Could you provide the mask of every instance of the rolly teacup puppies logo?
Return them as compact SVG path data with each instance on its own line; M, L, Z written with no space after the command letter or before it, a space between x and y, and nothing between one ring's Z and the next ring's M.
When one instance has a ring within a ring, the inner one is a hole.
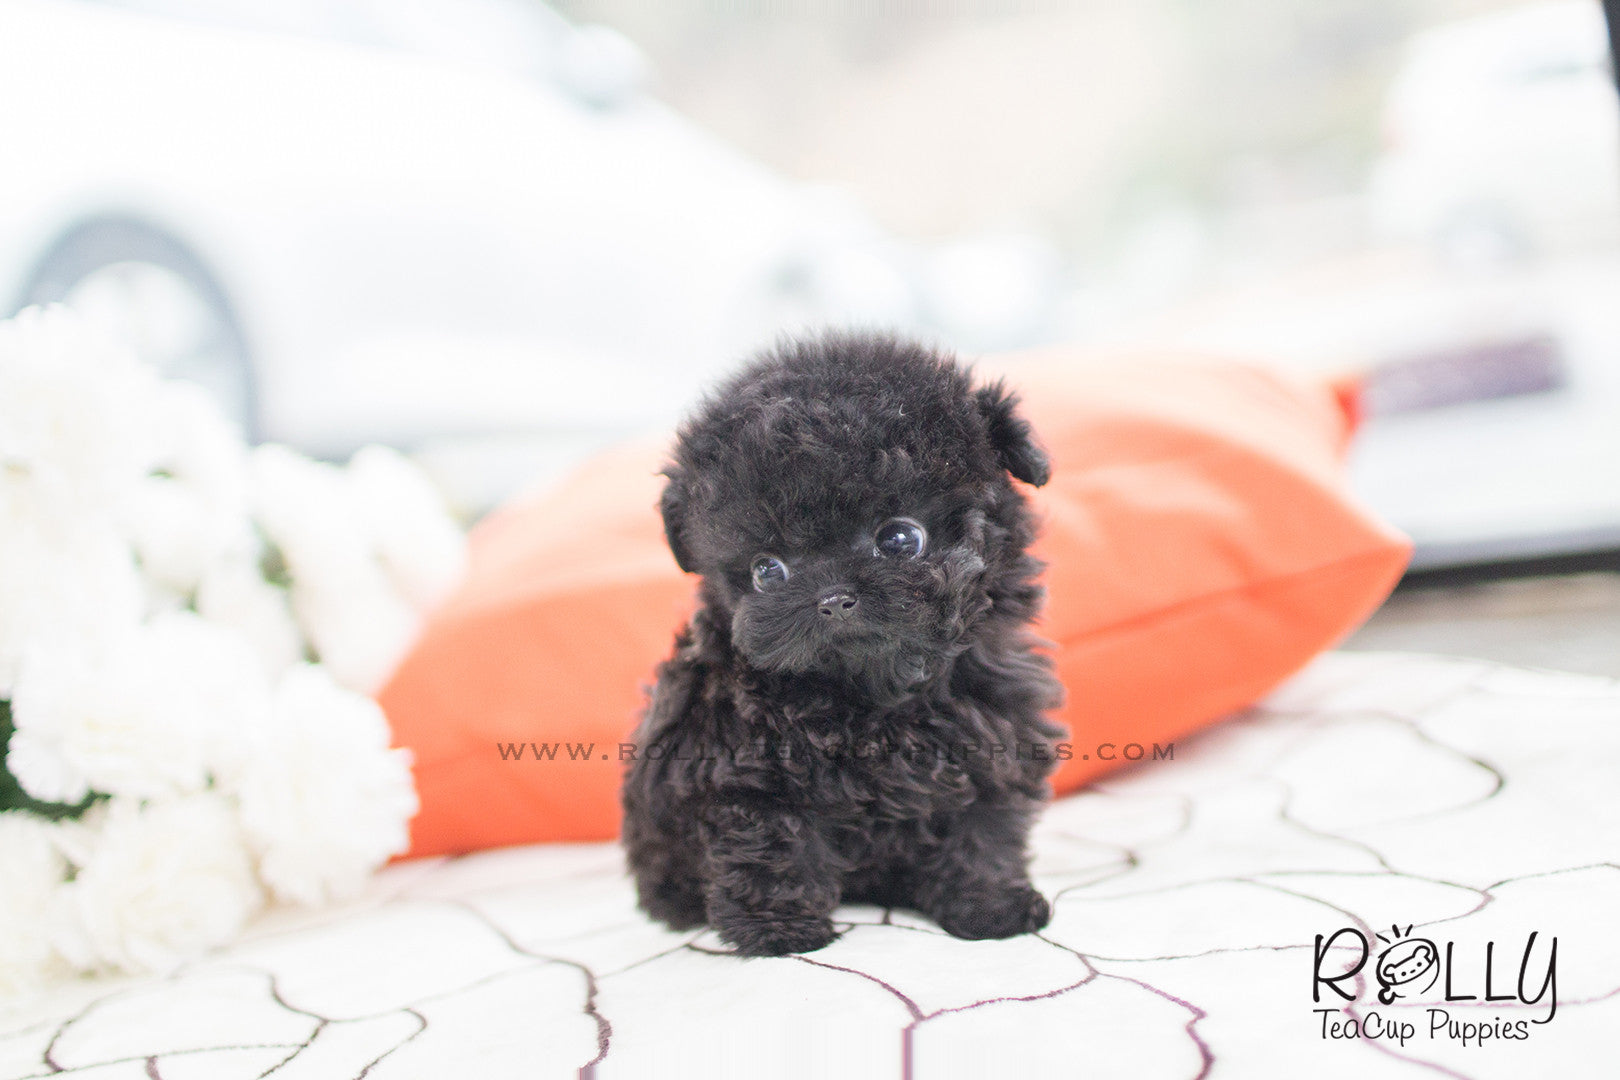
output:
M1389 1038L1403 1045L1426 1027L1428 1039L1450 1039L1479 1047L1492 1040L1523 1040L1532 1034L1531 1025L1547 1024L1556 1016L1558 937L1544 938L1538 930L1529 932L1518 956L1517 979L1512 978L1512 953L1507 954L1506 970L1499 970L1498 941L1487 941L1482 948L1413 935L1414 924L1394 925L1370 938L1361 930L1351 926L1315 938L1312 1001L1321 1004L1326 991L1351 1005L1313 1010L1320 1018L1323 1039ZM1383 1006L1413 1006L1423 1003L1502 1003L1494 1013L1474 1006L1455 1019L1448 1009L1429 1004L1420 1017L1401 1008L1384 1015L1375 1010L1362 1012L1356 1003L1369 982L1363 973L1369 971L1377 986L1376 1000ZM1545 1004L1545 1016L1519 1018L1521 1006ZM1374 956L1374 940L1384 946Z

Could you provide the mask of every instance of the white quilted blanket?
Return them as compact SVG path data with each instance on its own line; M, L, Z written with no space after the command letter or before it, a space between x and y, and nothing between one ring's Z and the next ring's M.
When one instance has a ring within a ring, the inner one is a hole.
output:
M744 961L721 954L711 934L670 934L638 915L615 846L536 847L391 867L363 902L313 915L271 915L237 946L161 979L72 983L39 1000L0 1005L0 1077L191 1078L481 1078L572 1076L1091 1077L1600 1077L1620 1073L1620 686L1610 681L1419 656L1334 654L1324 658L1259 707L1175 748L1174 758L1117 777L1051 807L1037 833L1035 878L1057 903L1045 933L1003 942L964 943L905 913L847 907L843 938L812 956ZM1400 995L1380 1003L1380 981Z

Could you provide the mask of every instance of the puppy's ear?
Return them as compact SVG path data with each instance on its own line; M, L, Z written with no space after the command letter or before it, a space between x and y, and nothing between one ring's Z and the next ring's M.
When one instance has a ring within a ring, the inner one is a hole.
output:
M694 572L691 562L691 555L684 539L686 496L682 473L672 465L662 473L669 479L660 498L660 509L663 519L667 543L680 569L688 573Z
M978 405L987 422L990 439L1004 468L1014 477L1034 486L1044 485L1050 479L1050 464L1047 455L1036 442L1032 428L1017 412L1018 398L999 380L978 390L976 394Z

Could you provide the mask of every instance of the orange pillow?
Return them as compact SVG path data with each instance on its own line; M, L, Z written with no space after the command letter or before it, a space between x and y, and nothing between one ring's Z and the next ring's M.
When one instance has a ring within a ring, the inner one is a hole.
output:
M1070 728L1073 753L1056 771L1055 788L1067 791L1250 703L1359 624L1387 595L1407 562L1409 542L1349 499L1339 463L1352 429L1351 397L1241 364L1149 357L1096 365L1056 352L994 365L1020 388L1027 415L1052 455L1053 481L1030 494L1044 523L1036 551L1047 563L1048 605L1038 631L1049 640L1068 701L1056 717ZM472 531L470 574L380 694L399 744L414 750L421 810L412 825L412 855L442 854L510 844L611 839L618 828L619 746L632 732L652 673L691 607L693 585L668 554L656 508L665 443L625 447L598 458L549 493L499 510Z

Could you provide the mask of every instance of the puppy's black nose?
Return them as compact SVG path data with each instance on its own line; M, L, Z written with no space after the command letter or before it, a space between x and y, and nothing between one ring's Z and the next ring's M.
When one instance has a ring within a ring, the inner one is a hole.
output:
M840 620L850 617L859 604L855 597L845 592L835 590L824 594L818 599L817 608L820 615L825 618Z

